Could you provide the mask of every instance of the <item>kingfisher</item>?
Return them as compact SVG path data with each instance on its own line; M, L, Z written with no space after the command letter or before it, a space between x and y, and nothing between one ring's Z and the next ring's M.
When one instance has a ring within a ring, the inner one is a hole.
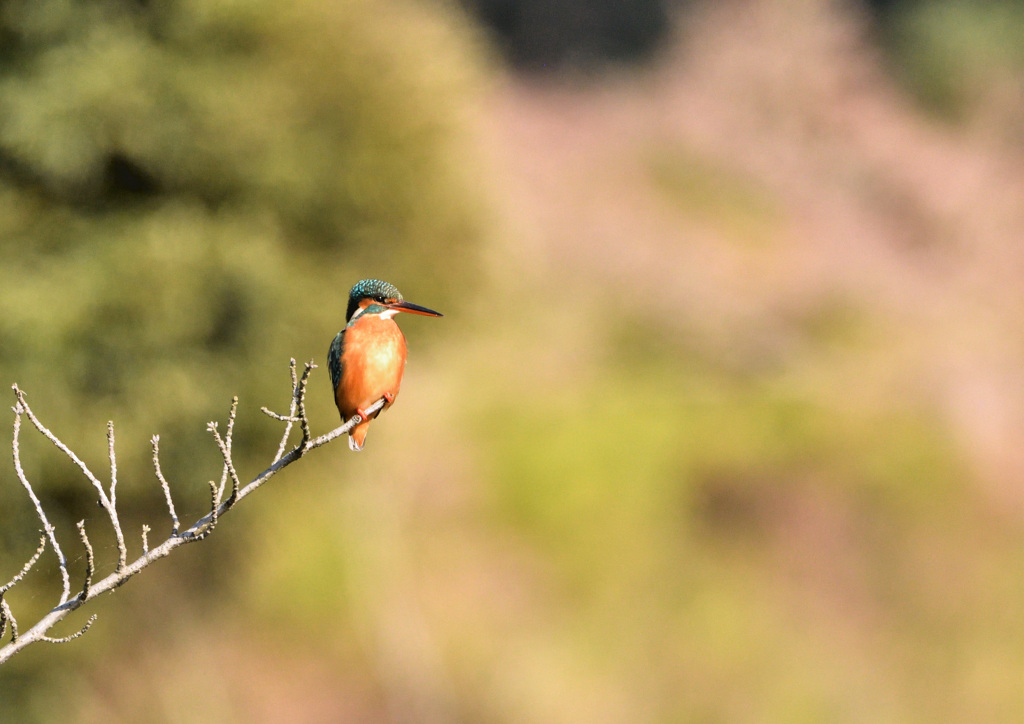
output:
M394 285L378 279L363 279L350 289L346 318L346 327L337 334L329 348L328 363L334 389L335 401L343 422L357 413L363 420L349 431L349 447L354 451L362 450L371 418L363 411L382 397L386 403L373 417L391 406L399 391L407 358L407 348L405 339L394 318L400 312L439 317L444 315L425 307L406 301Z

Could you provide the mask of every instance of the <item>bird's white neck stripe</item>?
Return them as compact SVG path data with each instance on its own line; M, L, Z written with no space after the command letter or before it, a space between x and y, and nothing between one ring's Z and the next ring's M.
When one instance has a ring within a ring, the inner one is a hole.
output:
M388 309L378 314L381 319L390 319L399 313L400 310L392 309ZM349 321L350 323L354 321L366 311L366 308L358 308L353 314Z

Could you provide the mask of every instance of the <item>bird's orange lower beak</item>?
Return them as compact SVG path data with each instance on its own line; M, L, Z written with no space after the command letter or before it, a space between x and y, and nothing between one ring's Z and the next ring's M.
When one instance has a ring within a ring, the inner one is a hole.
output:
M388 308L402 312L437 317L442 317L442 314L430 309L410 302L402 301L387 305Z

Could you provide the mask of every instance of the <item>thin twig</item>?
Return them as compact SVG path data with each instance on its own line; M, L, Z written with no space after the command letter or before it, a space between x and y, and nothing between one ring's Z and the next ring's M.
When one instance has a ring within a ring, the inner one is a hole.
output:
M233 396L232 405L230 409L226 433L224 441L226 447L228 460L231 456L233 429L237 412L238 400L238 396ZM219 496L223 499L224 492L227 480L231 471L229 465L225 463L222 473L219 489ZM233 495L237 494L237 474L233 478L234 489Z
M237 498L241 484L233 464L229 447L227 443L221 436L216 422L212 421L208 423L207 428L214 436L215 440L224 460L224 467L232 481L232 491L231 495L227 500L228 507L232 506ZM224 483L222 482L218 489L214 504L215 508L218 500L219 501L223 495Z
M47 535L45 531L40 531L40 542L35 552L19 573L6 584L0 587L0 598L9 590L23 579L36 563L46 548ZM0 638L2 638L2 633L0 633Z
M282 415L273 412L264 406L260 408L262 412L273 419L284 422L291 423L299 422L300 420L298 417ZM283 449L280 451L283 456Z
M98 618L94 613L87 621L85 625L78 631L70 635L59 638L55 638L47 636L41 636L37 639L48 643L59 644L67 643L80 637L86 633L96 620Z
M219 517L221 513L219 501L218 487L214 480L210 480L209 485L211 496L211 510L209 514L195 524L187 531L183 537L187 540L191 542L202 540L211 534L219 521ZM224 513L231 507L225 504Z
M111 505L116 507L117 464L116 463L115 446L114 429L113 420L107 422L108 455L110 463L110 476L111 480L110 487L110 499Z
M300 443L300 449L304 449L308 446L311 435L309 423L305 409L305 397L308 380L311 371L317 367L312 358L309 362L305 363L305 368L296 388L296 392L295 396L297 416L299 417L302 434L302 439Z
M159 459L159 435L154 435L151 440L153 452L153 462L156 476L158 479L164 492L170 515L172 519L172 537L178 535L180 523L176 513L171 494L170 487L161 470Z
M55 529L50 523L39 500L25 474L20 459L20 438L21 418L22 414L30 414L24 402L23 394L15 384L13 388L18 398L18 402L14 409L15 414L12 447L14 465L17 476L31 499L57 558L62 578L63 586L60 604L65 603L70 596L70 578L67 567L67 561L57 541Z
M225 470L231 477L233 486L230 500L232 504L237 497L241 484L233 463L233 432L237 413L238 403L238 395L233 397L228 419L227 428L224 441L227 453L227 460L225 466ZM223 497L223 491L224 481L222 472L221 497Z
M0 597L0 618L2 618L3 624L0 628L0 639L6 632L6 627L9 623L11 630L11 644L17 643L19 638L19 634L17 622L5 598Z
M93 549L91 545L85 530L85 520L77 522L77 526L82 543L86 551L86 561L87 567L84 579L83 588L79 596L80 600L84 601L88 599L93 576L95 571L95 562Z
M45 531L40 532L40 542L34 554L18 573L6 584L0 587L0 640L6 634L8 622L10 622L12 629L12 642L17 639L17 625L9 606L4 597L7 591L19 583L32 568L41 556L46 547L47 535Z
M114 429L113 421L107 421L108 454L110 463L111 479L109 500L107 506L109 515L115 534L119 553L117 571L123 570L127 563L127 550L124 536L118 518L116 510L116 496L117 474Z
M142 539L143 555L148 554L149 550L148 539L148 533L152 530L148 524L142 524Z

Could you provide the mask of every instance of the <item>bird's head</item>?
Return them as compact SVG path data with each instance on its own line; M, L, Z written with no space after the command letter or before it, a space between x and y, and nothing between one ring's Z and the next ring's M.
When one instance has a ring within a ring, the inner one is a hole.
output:
M402 312L438 317L444 316L430 309L405 301L400 291L393 285L385 281L377 279L365 279L356 283L350 290L346 317L346 321L350 322L362 314L367 312L387 315L389 317Z

